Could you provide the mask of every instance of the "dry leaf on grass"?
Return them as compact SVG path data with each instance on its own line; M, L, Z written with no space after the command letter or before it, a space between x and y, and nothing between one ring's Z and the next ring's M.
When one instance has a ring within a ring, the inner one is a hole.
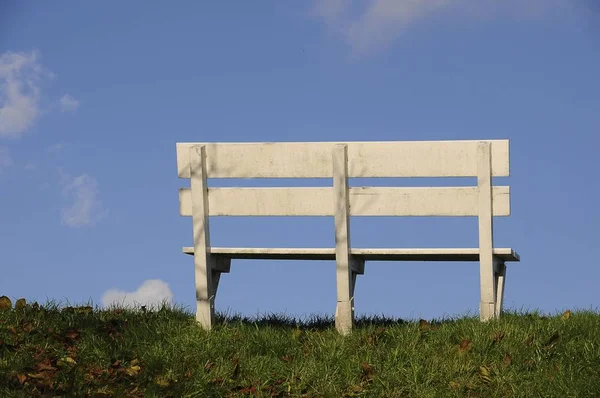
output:
M11 310L12 308L12 303L9 297L5 296L1 296L0 299L0 310Z
M23 309L26 305L26 301L25 298L20 298L15 302L15 306L14 308L15 310L19 310Z
M479 376L482 381L487 384L487 383L491 382L491 373L489 367L485 366L480 366L479 371Z
M473 344L471 340L467 339L466 339L462 341L461 342L459 345L459 352L467 352L471 350Z

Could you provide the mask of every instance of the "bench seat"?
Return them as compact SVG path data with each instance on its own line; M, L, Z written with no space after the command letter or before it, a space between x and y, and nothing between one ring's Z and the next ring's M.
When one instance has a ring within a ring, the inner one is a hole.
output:
M383 248L351 248L350 254L358 259L366 261L479 261L479 248L473 248ZM210 247L210 253L217 256L232 259L256 259L297 260L335 260L335 248L238 248ZM493 248L493 255L504 261L521 261L519 256L512 248ZM183 247L183 253L194 255L194 247Z

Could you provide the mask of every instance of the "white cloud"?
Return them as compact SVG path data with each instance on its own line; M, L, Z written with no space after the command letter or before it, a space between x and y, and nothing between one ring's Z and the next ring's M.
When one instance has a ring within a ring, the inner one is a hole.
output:
M79 107L80 103L80 101L79 101L68 94L65 94L64 96L60 98L60 103L61 111L64 112L74 112Z
M8 148L6 147L0 147L0 171L1 173L2 169L13 165L13 161Z
M47 152L51 153L55 153L59 152L64 149L66 145L63 143L58 143L52 145L47 148Z
M173 304L173 295L167 283L159 279L145 280L134 292L127 292L116 289L111 289L105 292L102 297L102 302L103 306L108 307L114 305L126 308L138 307L145 304L149 309L156 306L159 307L164 302L170 306Z
M70 200L70 205L62 209L61 216L62 223L71 227L75 227L92 226L108 215L108 211L104 208L99 198L99 194L96 180L87 174L82 174L73 178L63 174L63 195Z
M562 12L573 7L568 0L451 0L370 0L359 3L367 5L361 10L356 10L351 7L351 2L343 0L315 0L314 15L323 19L328 26L345 40L351 48L354 55L362 55L381 49L400 36L413 25L420 22L430 16L443 11L451 11L474 18L488 17L499 13L522 17L539 17L550 11L558 11Z
M38 62L38 53L34 51L28 54L8 52L0 55L0 137L13 138L18 138L33 126L39 115L40 80L47 74Z

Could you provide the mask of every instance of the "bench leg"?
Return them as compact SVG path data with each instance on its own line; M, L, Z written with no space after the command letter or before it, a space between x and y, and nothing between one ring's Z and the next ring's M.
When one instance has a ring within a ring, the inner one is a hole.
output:
M343 335L347 335L351 332L353 320L353 296L355 276L351 271L348 263L344 264L339 261L336 261L336 273L337 295L337 301L335 315L335 326L338 332Z
M486 321L494 317L496 310L496 293L494 268L493 241L492 183L491 162L491 144L488 142L480 142L477 147L478 183L479 196L478 200L479 204L478 224L479 234L480 289L480 321Z
M496 285L497 279L494 270L495 268L492 261L482 261L480 264L480 292L481 296L480 307L480 321L486 321L496 317L497 293L497 289Z
M214 261L210 256L205 256L206 260L200 259L195 259L195 275L196 297L196 321L204 330L210 330L214 322L214 295L215 281L218 286L218 279L214 280L213 277L213 272L211 263Z
M211 329L215 319L215 301L221 274L229 272L231 260L227 258L217 257L208 255L206 263L211 272L206 272L204 264L200 264L200 267L196 267L196 299L197 303L196 320L204 329L209 330Z
M364 273L364 260L357 260L351 257L348 268L337 266L337 290L338 298L335 315L335 324L336 328L340 334L345 335L350 333L353 325L354 313L354 294L357 275Z
M213 269L218 268L218 262L210 253L209 215L208 206L208 193L206 163L206 152L204 146L194 146L189 149L192 202L193 235L194 241L194 257L196 300L196 320L203 329L210 330L214 322L214 294Z
M496 299L495 316L500 317L502 310L503 306L504 292L505 281L506 271L506 264L502 261L498 261L496 268L495 276L496 294Z
M348 335L352 329L354 304L353 306L354 287L356 276L353 268L354 262L350 252L350 208L349 204L348 165L347 145L336 145L332 151L333 171L334 212L335 238L336 278L337 292L337 300L335 316L335 327L341 335Z
M493 277L491 281L489 280L488 276L482 269L482 300L480 308L481 312L480 315L482 322L493 318L498 318L502 311L503 304L506 267L505 262L501 259L497 257L493 257L493 262L492 273ZM488 301L484 301L485 297Z

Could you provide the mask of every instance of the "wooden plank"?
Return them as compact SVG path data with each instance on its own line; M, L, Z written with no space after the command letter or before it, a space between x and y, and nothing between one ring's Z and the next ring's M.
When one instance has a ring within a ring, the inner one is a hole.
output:
M350 251L350 210L348 176L348 158L346 145L336 145L333 149L333 195L335 234L335 245L337 300L335 315L335 324L336 328L340 334L345 335L349 334L352 330L353 318L353 285L354 279L352 273Z
M460 141L400 141L378 142L308 142L234 143L176 143L178 176L182 178L189 178L189 147L193 145L205 145L207 156L207 170L209 178L332 178L332 163L331 154L334 146L340 144L348 144L348 177L477 177L477 147L479 140L462 140ZM509 140L488 140L492 147L492 176L509 176Z
M360 187L350 189L351 216L478 216L478 187L411 187L407 188L393 187ZM494 187L494 216L510 216L510 187Z
M491 152L490 143L482 142L478 145L477 152L478 172L479 206L478 225L479 229L480 269L480 319L483 321L493 318L495 314L496 291L495 287L493 249L493 226L492 195Z
M333 216L333 188L210 188L209 193L209 202L211 206L211 216L294 216L298 215L313 216ZM189 189L180 189L180 214L186 216L190 214L189 199Z
M479 248L351 248L350 252L352 257L368 261L441 261L445 262L460 261L466 262L479 260ZM211 247L210 251L212 255L234 259L273 260L335 260L335 248L243 248L221 247ZM512 248L493 248L493 255L505 261L520 261L520 256ZM193 255L194 247L183 247L183 253Z
M357 187L349 189L350 199L350 216L477 216L479 212L479 196L477 187ZM305 188L208 188L210 216L333 216L333 188ZM493 187L493 216L510 216L510 187ZM189 189L184 188L179 190L180 204L180 215L191 216L191 195Z

